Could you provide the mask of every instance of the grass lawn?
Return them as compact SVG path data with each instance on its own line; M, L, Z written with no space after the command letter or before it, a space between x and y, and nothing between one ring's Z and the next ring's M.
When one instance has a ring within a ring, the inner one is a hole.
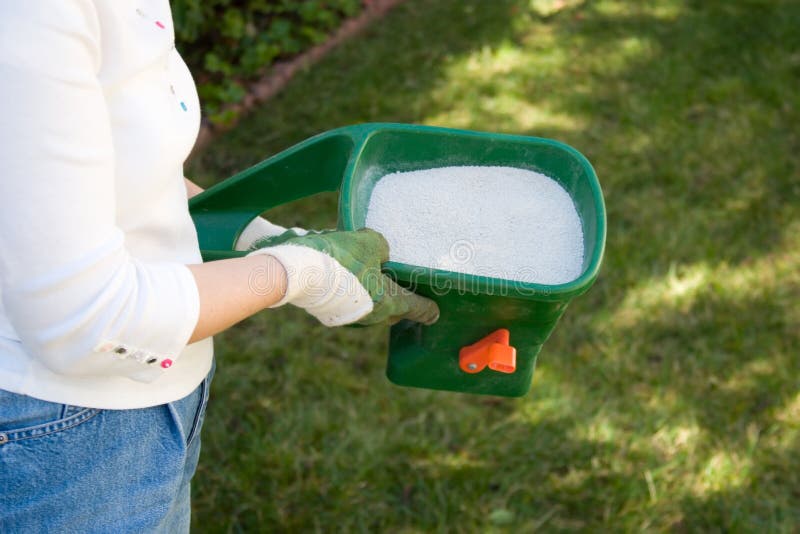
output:
M326 329L295 308L264 312L217 337L218 369L204 430L202 459L194 485L194 528L200 532L309 531L469 532L594 531L796 531L800 526L800 87L800 3L791 0L703 1L409 0L372 28L296 78L286 90L193 160L186 171L206 187L308 136L337 126L368 121L399 121L550 137L575 145L593 162L603 186L608 210L608 246L601 278L589 293L574 301L541 353L531 393L518 400L398 388L385 379L386 329ZM271 218L286 225L334 226L336 195L324 195L274 210Z

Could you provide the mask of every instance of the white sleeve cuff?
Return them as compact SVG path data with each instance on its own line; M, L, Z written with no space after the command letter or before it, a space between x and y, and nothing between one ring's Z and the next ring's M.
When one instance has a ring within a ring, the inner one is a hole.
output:
M61 374L92 376L113 375L152 380L162 373L152 373L151 369L166 370L180 356L196 326L199 315L199 293L193 275L186 265L170 262L142 263L123 252L117 252L89 268L79 268L73 273L48 280L37 279L17 286L14 291L3 294L4 303L27 352L53 371ZM106 262L115 263L119 266L109 273Z
M140 290L146 286L148 295L147 302L138 316L143 319L136 327L139 332L125 332L125 338L137 341L134 346L126 345L124 338L108 355L114 358L136 361L140 366L127 375L132 379L145 382L154 380L171 367L180 357L196 327L199 318L200 308L199 292L193 275L187 266L179 263L151 263L145 268L139 267ZM162 328L168 324L174 325L174 329ZM120 348L126 351L120 356Z

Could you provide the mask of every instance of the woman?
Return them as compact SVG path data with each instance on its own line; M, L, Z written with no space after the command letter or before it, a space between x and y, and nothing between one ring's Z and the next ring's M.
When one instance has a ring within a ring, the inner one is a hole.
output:
M378 270L388 251L384 239L374 232L333 232L304 236L284 235L264 249L252 244L261 237L282 233L284 229L257 218L236 242L239 249L255 249L244 258L201 264L196 235L187 207L187 197L200 191L183 177L182 165L199 132L200 108L193 80L176 50L168 0L53 0L0 3L0 370L0 532L187 531L189 526L189 485L199 454L199 436L213 368L212 335L263 309L290 303L304 308L326 325L389 322L408 317L430 324L439 315L434 303L393 286Z

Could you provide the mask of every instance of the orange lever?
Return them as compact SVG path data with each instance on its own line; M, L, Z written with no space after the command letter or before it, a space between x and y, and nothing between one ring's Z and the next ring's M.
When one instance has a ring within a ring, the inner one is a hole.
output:
M472 345L463 347L459 353L459 365L462 371L473 374L482 371L487 365L492 370L504 373L513 373L516 368L516 349L510 345L510 332L506 329L498 329Z

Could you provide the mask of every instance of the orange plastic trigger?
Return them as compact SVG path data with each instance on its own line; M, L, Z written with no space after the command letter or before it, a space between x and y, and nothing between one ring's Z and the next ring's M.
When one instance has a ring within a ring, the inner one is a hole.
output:
M513 373L516 368L516 349L510 345L510 332L506 329L498 329L472 345L463 347L459 353L459 367L465 372L473 374L481 371L487 366L492 370L504 373Z

